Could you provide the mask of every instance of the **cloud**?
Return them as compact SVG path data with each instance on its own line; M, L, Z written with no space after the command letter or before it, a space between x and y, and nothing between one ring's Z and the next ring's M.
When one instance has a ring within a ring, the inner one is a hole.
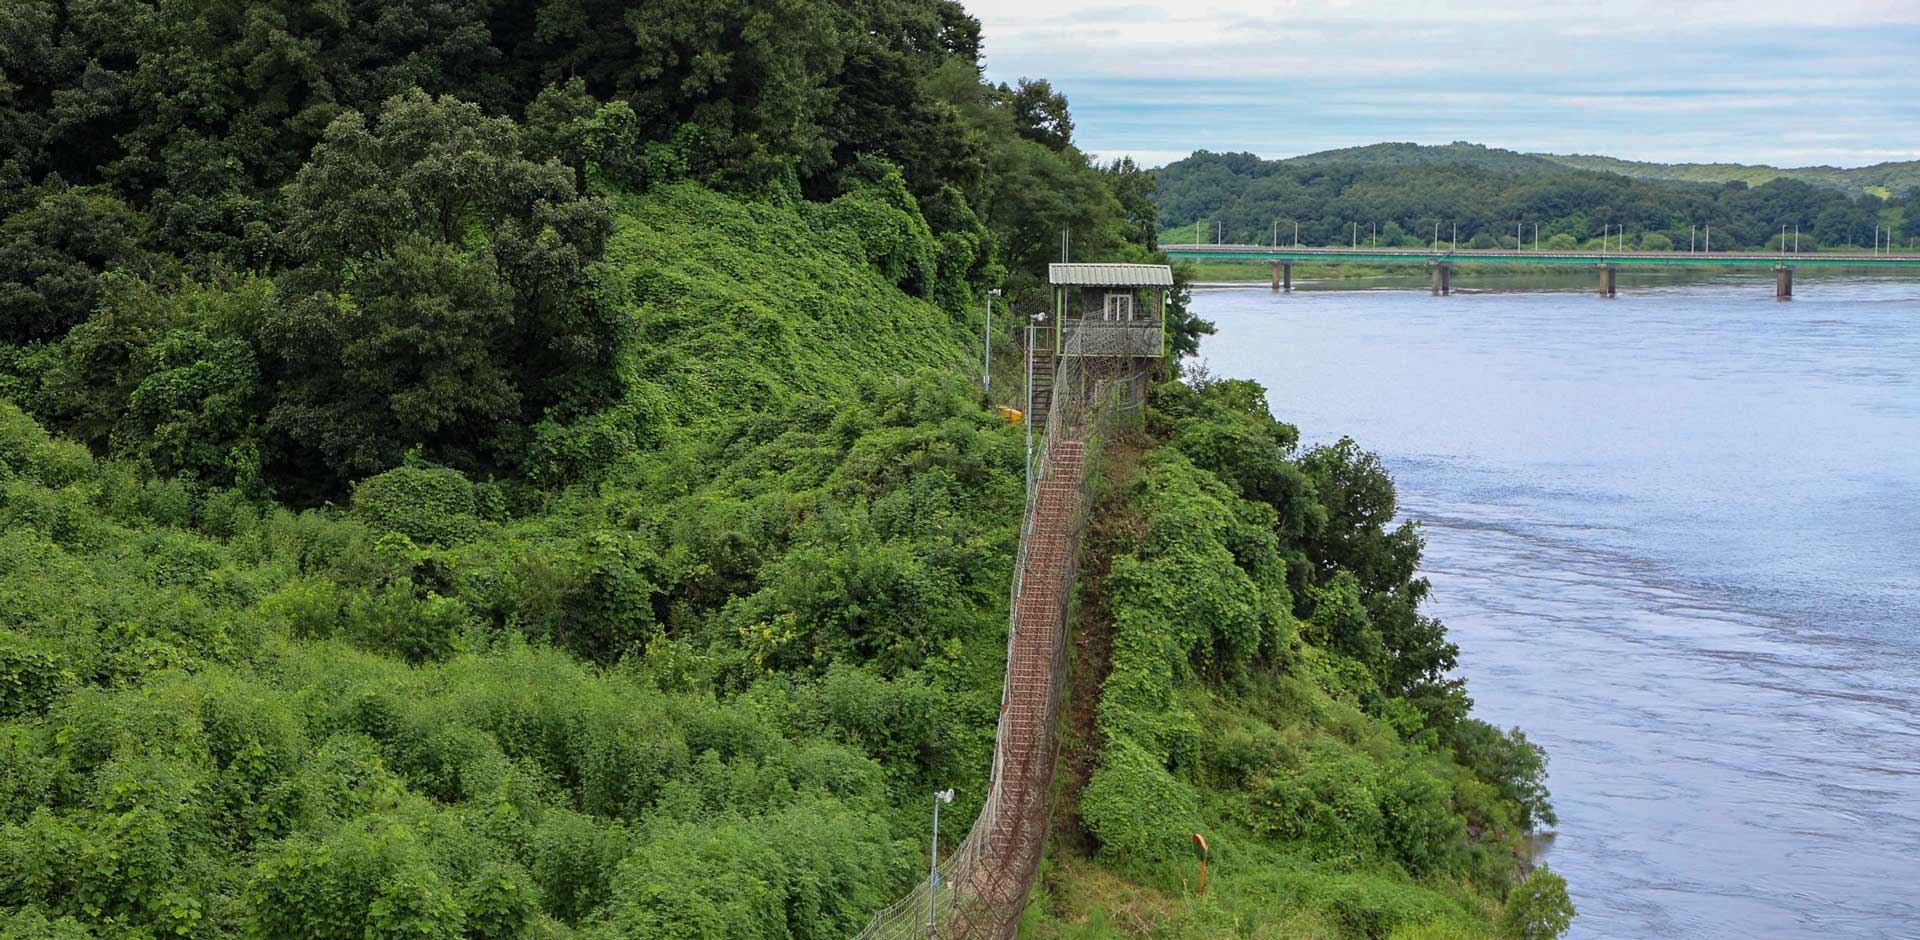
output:
M1838 164L1920 157L1920 80L1908 65L1920 41L1920 3L1836 0L1819 3L1626 0L1572 11L1553 6L1438 0L1411 2L1198 0L1085 7L1046 0L985 0L968 6L983 21L989 78L1045 77L1070 96L1081 146L1099 153L1148 158L1200 148L1284 155L1385 140L1470 140L1529 150L1599 152L1642 159Z

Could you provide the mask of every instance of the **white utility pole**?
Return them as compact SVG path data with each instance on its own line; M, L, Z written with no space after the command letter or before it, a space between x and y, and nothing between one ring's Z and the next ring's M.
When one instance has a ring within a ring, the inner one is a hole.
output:
M938 851L938 829L940 808L943 803L951 803L955 792L951 789L934 793L933 799L932 848L930 859L929 917L926 936L930 939L936 937L936 909L939 885L939 875L937 867Z
M1002 290L996 288L988 291L985 306L985 319L983 351L983 390L990 391L990 362L992 297L1002 296Z

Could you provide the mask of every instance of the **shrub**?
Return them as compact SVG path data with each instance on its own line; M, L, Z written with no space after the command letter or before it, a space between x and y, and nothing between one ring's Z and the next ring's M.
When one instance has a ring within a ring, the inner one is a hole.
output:
M1117 861L1165 861L1187 851L1191 835L1200 829L1196 797L1190 786L1174 778L1153 756L1125 739L1113 742L1103 754L1103 764L1094 774L1080 798L1079 813L1088 830L1099 840L1101 853Z
M428 940L459 937L463 924L462 911L453 893L430 864L413 828L376 815L345 827L322 840L305 835L283 843L257 864L242 893L252 935L265 940L298 937L307 940Z
M481 530L474 484L457 471L442 467L401 466L365 479L354 486L352 500L353 512L375 526L400 533L417 542L432 544L455 544L472 538Z
M0 629L0 718L39 713L58 697L62 690L76 681L76 677L61 657L29 638L11 630Z
M93 468L91 457L82 445L52 438L35 422L11 402L0 400L0 480L11 478L30 480L51 488L59 488L90 476Z
M1529 877L1510 892L1499 923L1502 936L1510 940L1553 940L1564 935L1576 913L1567 891L1564 879L1543 865L1532 872Z

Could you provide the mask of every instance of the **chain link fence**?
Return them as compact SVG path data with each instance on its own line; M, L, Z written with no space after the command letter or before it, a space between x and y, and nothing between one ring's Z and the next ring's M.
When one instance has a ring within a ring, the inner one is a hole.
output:
M1066 331L1054 374L1045 429L1031 458L1034 466L1011 585L1007 666L988 795L968 834L936 867L933 875L873 918L858 940L1010 940L1016 929L1046 844L1065 673L1066 633L1079 541L1086 522L1090 490L1100 446L1117 427L1138 422L1144 411L1147 356L1158 356L1156 325L1151 353L1128 352L1144 345L1143 329L1116 323L1123 329L1074 329Z

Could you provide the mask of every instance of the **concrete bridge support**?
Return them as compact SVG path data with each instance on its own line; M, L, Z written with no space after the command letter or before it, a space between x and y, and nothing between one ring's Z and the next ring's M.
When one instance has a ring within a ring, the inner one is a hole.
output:
M1776 299L1781 300L1791 300L1793 288L1793 269L1783 265L1776 267Z
M1271 286L1274 291L1284 290L1290 292L1291 288L1291 262L1274 262Z
M1443 263L1432 263L1432 287L1431 291L1433 296L1444 296L1450 294L1450 283L1451 265Z
M1617 270L1616 266L1609 264L1599 265L1600 277L1600 285L1599 292L1600 296L1610 298L1616 296L1616 278Z

